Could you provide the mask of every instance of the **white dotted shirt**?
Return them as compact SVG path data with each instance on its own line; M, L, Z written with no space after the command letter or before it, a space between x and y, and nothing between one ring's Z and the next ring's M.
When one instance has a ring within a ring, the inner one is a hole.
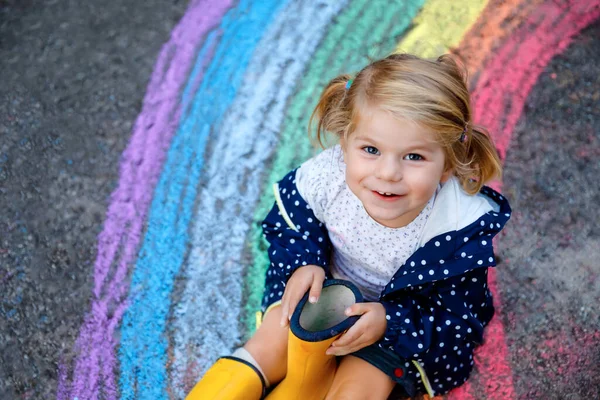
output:
M433 206L435 194L421 213L408 225L400 228L391 228L383 226L371 218L360 201L349 188L345 181L345 167L341 147L337 145L324 151L303 164L296 173L296 184L300 194L310 206L318 219L326 225L333 248L331 259L330 272L334 278L350 280L358 287L366 300L377 301L381 292L401 265L417 250L422 233Z

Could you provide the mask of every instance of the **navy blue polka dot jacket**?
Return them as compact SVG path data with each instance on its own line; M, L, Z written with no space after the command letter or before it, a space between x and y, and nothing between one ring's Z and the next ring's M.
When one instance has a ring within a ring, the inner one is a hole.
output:
M380 348L392 351L406 361L408 373L415 377L418 389L431 395L443 394L465 382L472 368L474 347L482 342L484 329L494 314L492 296L487 284L487 269L496 265L491 239L504 227L512 212L507 201L502 195L485 186L480 192L499 205L499 209L485 214L469 225L457 231L449 231L434 237L410 256L404 265L400 266L381 294L379 300L386 309L387 327L384 337L377 343ZM264 235L270 245L268 249L270 264L267 271L262 311L282 298L285 284L293 272L304 265L311 264L323 267L330 278L328 267L332 248L325 225L318 220L296 188L294 169L275 186L276 203L262 224Z

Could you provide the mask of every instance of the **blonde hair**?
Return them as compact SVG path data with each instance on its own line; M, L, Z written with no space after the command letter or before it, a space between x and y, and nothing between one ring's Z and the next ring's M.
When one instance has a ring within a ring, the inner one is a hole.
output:
M314 119L318 119L316 137L322 148L325 131L345 140L356 128L361 111L370 105L387 111L396 117L413 121L432 130L445 153L446 167L452 169L465 191L471 194L477 193L486 182L501 175L501 163L496 149L487 131L482 127L473 125L469 94L466 84L466 70L449 55L444 55L433 61L406 54L392 54L386 58L373 62L359 72L354 78L349 75L342 75L331 80L322 93L319 101L310 118L309 131Z

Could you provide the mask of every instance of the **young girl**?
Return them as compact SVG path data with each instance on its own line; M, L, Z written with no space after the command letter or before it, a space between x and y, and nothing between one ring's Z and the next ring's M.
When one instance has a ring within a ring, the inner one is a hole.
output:
M260 398L264 387L277 385L288 372L288 320L307 291L310 303L318 303L324 283L330 278L348 280L358 287L365 301L351 306L345 315L358 317L358 321L327 348L325 357L338 356L339 365L325 399L386 399L397 384L411 397L421 393L441 395L465 382L473 366L473 349L483 340L483 330L494 314L491 291L487 287L487 269L496 265L491 241L511 216L508 200L483 184L501 173L501 165L494 146L484 130L474 126L465 76L450 55L431 60L396 53L367 66L354 77L343 75L332 80L324 91L312 116L318 118L317 136L321 145L324 132L333 133L340 141L291 172L276 185L276 203L263 223L271 264L267 272L263 306L264 320L254 336L232 356L218 361L191 394L201 397L205 387L219 385L245 373L261 385L258 396L245 387L239 398ZM243 388L243 380L234 384Z

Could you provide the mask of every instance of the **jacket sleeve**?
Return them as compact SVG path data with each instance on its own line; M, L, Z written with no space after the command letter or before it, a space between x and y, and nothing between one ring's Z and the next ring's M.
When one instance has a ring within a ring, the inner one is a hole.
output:
M296 188L295 177L296 169L288 174L273 187L276 200L270 212L262 223L263 235L269 244L268 255L270 262L266 275L265 290L262 305L263 312L272 304L280 300L283 295L284 288L291 275L300 267L311 264L323 267L328 276L328 266L331 246L325 225L317 219L309 205L302 197Z
M381 301L386 310L387 328L383 339L379 342L380 346L393 351L407 360L415 360L422 369L422 379L425 387L437 394L443 394L466 381L473 366L473 351L476 344L481 343L484 327L490 320L494 312L491 294L487 287L487 268L475 268L460 275L414 287L408 287Z

